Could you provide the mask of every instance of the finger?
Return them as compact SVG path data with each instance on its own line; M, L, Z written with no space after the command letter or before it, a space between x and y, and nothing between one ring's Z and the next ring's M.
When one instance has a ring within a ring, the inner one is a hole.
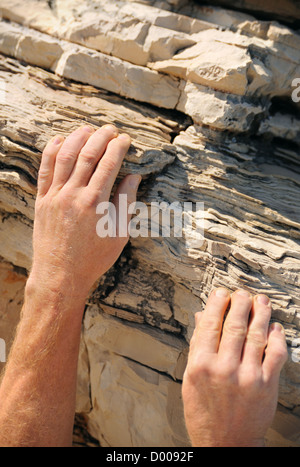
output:
M257 366L262 364L264 353L267 344L269 324L271 317L272 308L270 300L266 295L259 295L254 298L250 321L247 335L244 347L243 358L243 362L246 366L255 365Z
M118 131L116 127L112 125L105 125L94 133L88 140L84 147L82 149L77 160L75 168L71 178L71 183L77 186L87 186L94 171L99 161L102 157L110 141L118 136Z
M247 291L239 290L232 295L231 300L231 306L225 321L223 328L223 332L219 349L219 354L227 363L229 362L233 365L240 364L241 360L242 352L247 334L250 311L252 310L253 298Z
M198 343L199 345L199 340L197 336L197 330L199 329L199 325L202 318L203 314L202 312L197 312L195 315L195 328L191 337L190 342L190 355L193 354L194 350Z
M265 356L262 367L263 371L264 380L268 382L275 382L279 379L280 373L283 367L287 360L288 356L286 340L284 328L278 323L273 323L269 329L269 333L267 346L265 352Z
M56 157L59 151L64 140L63 136L56 136L48 143L43 152L41 163L39 171L38 182L38 196L44 196L48 191L52 183L54 172Z
M89 182L88 186L90 190L101 195L102 200L108 200L117 176L119 172L126 154L128 152L131 142L130 136L124 134L110 141L105 152Z
M59 151L56 158L56 161L52 186L59 189L67 182L73 170L79 154L81 150L84 146L94 131L91 127L86 126L78 129L69 135L64 142Z
M206 307L202 314L201 320L197 317L195 333L194 335L196 343L197 349L200 353L214 353L218 352L224 317L230 301L230 295L229 291L223 288L219 288L212 293L209 298Z
M195 322L196 328L199 326L201 319L203 315L201 312L197 312L195 315Z
M127 175L124 179L120 184L116 192L114 197L113 202L116 208L117 216L117 236L124 238L129 238L128 226L132 216L129 212L129 207L131 204L136 202L138 188L142 179L141 175Z

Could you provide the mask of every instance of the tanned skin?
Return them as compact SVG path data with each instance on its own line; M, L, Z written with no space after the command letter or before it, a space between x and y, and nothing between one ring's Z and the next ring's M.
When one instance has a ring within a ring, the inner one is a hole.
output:
M107 125L96 131L89 127L79 128L66 138L54 137L44 149L39 175L33 239L33 263L26 287L21 318L0 388L0 445L19 447L50 447L71 446L75 409L77 367L82 319L86 300L93 285L117 261L129 238L113 237L100 238L96 233L97 216L96 207L101 201L109 201L112 189L130 144L129 135L119 135L115 126ZM277 404L279 375L287 354L284 333L279 324L269 329L271 305L266 296L254 297L244 293L232 294L222 288L213 292L203 313L196 315L197 324L191 344L190 354L183 385L186 426L193 446L262 445L265 433L273 418ZM114 197L114 202L118 212L118 195L127 194L129 204L135 201L141 176L129 175L120 184ZM231 300L231 307L224 324L225 312Z

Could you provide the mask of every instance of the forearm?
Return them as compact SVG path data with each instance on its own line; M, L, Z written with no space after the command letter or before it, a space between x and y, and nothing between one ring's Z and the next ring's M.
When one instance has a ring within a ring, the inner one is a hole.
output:
M77 366L82 318L86 296L77 293L73 287L69 288L67 279L60 278L58 283L49 288L40 281L30 278L26 287L24 304L21 319L7 365L0 390L0 446L70 446L75 407Z
M65 446L71 443L75 406L77 367L82 319L86 297L91 287L116 261L128 241L128 237L97 236L97 206L102 202L107 203L111 196L111 191L130 145L130 136L120 135L115 127L108 125L96 131L89 127L81 127L65 139L57 137L50 141L43 152L38 182L33 240L33 266L27 286L21 320L0 389L0 446ZM132 175L124 178L113 197L118 218L118 194L126 194L129 204L135 201L140 176Z

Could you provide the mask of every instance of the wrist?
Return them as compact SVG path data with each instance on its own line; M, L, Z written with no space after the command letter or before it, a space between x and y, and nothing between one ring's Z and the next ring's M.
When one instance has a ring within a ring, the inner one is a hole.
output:
M63 358L67 359L77 352L79 343L86 298L83 294L73 292L68 289L66 280L61 277L55 282L45 282L45 275L38 280L35 274L30 274L25 287L24 300L21 317L14 343L10 356L10 372L23 374L29 371L41 362L46 360L53 362Z
M25 297L47 298L51 301L56 301L68 303L71 305L75 303L85 303L89 293L89 289L83 281L76 280L74 273L69 272L63 268L54 268L52 269L46 266L41 268L33 265L25 287Z
M242 437L238 435L234 436L233 434L224 436L219 436L215 430L213 433L207 433L204 428L199 437L199 433L195 436L190 438L193 447L265 447L265 438L258 438Z
M24 310L32 312L36 310L40 315L44 309L49 313L49 309L54 310L56 314L63 311L65 315L69 310L75 318L77 314L82 315L84 310L86 300L88 295L88 291L73 282L71 277L65 274L58 273L55 275L37 274L33 269L26 283L24 297Z

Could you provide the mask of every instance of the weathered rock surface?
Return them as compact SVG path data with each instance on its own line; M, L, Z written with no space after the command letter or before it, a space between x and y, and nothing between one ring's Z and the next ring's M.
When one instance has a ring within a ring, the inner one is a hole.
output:
M216 9L211 5L219 5L233 9L228 12L230 17L235 14L235 10L254 12L259 15L269 18L277 18L284 21L293 22L300 19L300 6L298 0L280 0L276 2L269 0L262 1L258 0L235 0L234 2L230 0L215 0L211 2L208 0L192 2L188 0L142 0L138 3L141 3L172 11L184 13L201 9L207 10L210 15L212 10ZM238 11L238 15L242 14Z
M26 277L23 271L2 260L0 264L0 336L5 342L5 348L1 349L3 351L3 355L1 351L0 372L5 366L5 362L7 359L17 325L19 321L21 308L23 303L24 288L26 281Z
M233 2L226 0L218 0L213 2L215 4L219 4L223 6L231 7L239 9L248 10L253 10L256 12L260 12L270 14L281 19L284 19L292 22L300 19L300 5L298 0L280 0L276 2L269 0L265 0L263 3L259 0L238 0Z
M104 446L184 446L188 444L183 420L180 388L196 311L201 310L214 287L225 285L232 290L242 286L254 293L266 292L274 302L273 318L285 325L291 356L283 372L280 384L280 403L275 422L267 437L268 445L300 446L300 365L293 346L300 335L300 215L299 202L300 170L299 157L300 135L299 104L292 102L292 80L300 76L300 37L294 30L271 20L261 21L245 13L183 1L128 1L58 0L54 2L40 1L0 0L0 99L0 255L2 259L3 309L10 318L2 323L0 338L12 332L8 329L15 322L26 275L31 263L31 243L37 175L42 150L48 139L57 133L66 134L85 122L97 127L111 122L132 136L133 143L120 174L135 172L144 175L138 198L144 202L204 202L204 242L197 246L187 243L185 238L133 238L117 263L99 283L89 298L83 324L78 376L77 412L85 415L88 432ZM7 278L17 275L17 289L6 292ZM13 311L9 310L10 296L14 300Z
M87 0L78 3L71 0L56 3L56 8L51 10L47 2L39 2L39 14L35 9L36 0L30 0L25 5L19 0L1 0L0 11L4 19L18 22L14 24L1 23L0 52L24 59L30 64L43 66L64 77L93 85L138 101L144 101L160 107L179 110L191 116L197 124L205 124L221 130L246 131L268 112L269 99L275 96L290 96L291 77L300 75L300 52L297 46L298 36L287 28L272 22L260 26L249 18L235 26L236 32L222 30L218 24L200 19L194 19L175 13L170 13L135 2L118 1L113 3L102 0L96 4ZM202 113L194 103L204 101ZM39 55L38 50L43 57L42 62L37 63Z

